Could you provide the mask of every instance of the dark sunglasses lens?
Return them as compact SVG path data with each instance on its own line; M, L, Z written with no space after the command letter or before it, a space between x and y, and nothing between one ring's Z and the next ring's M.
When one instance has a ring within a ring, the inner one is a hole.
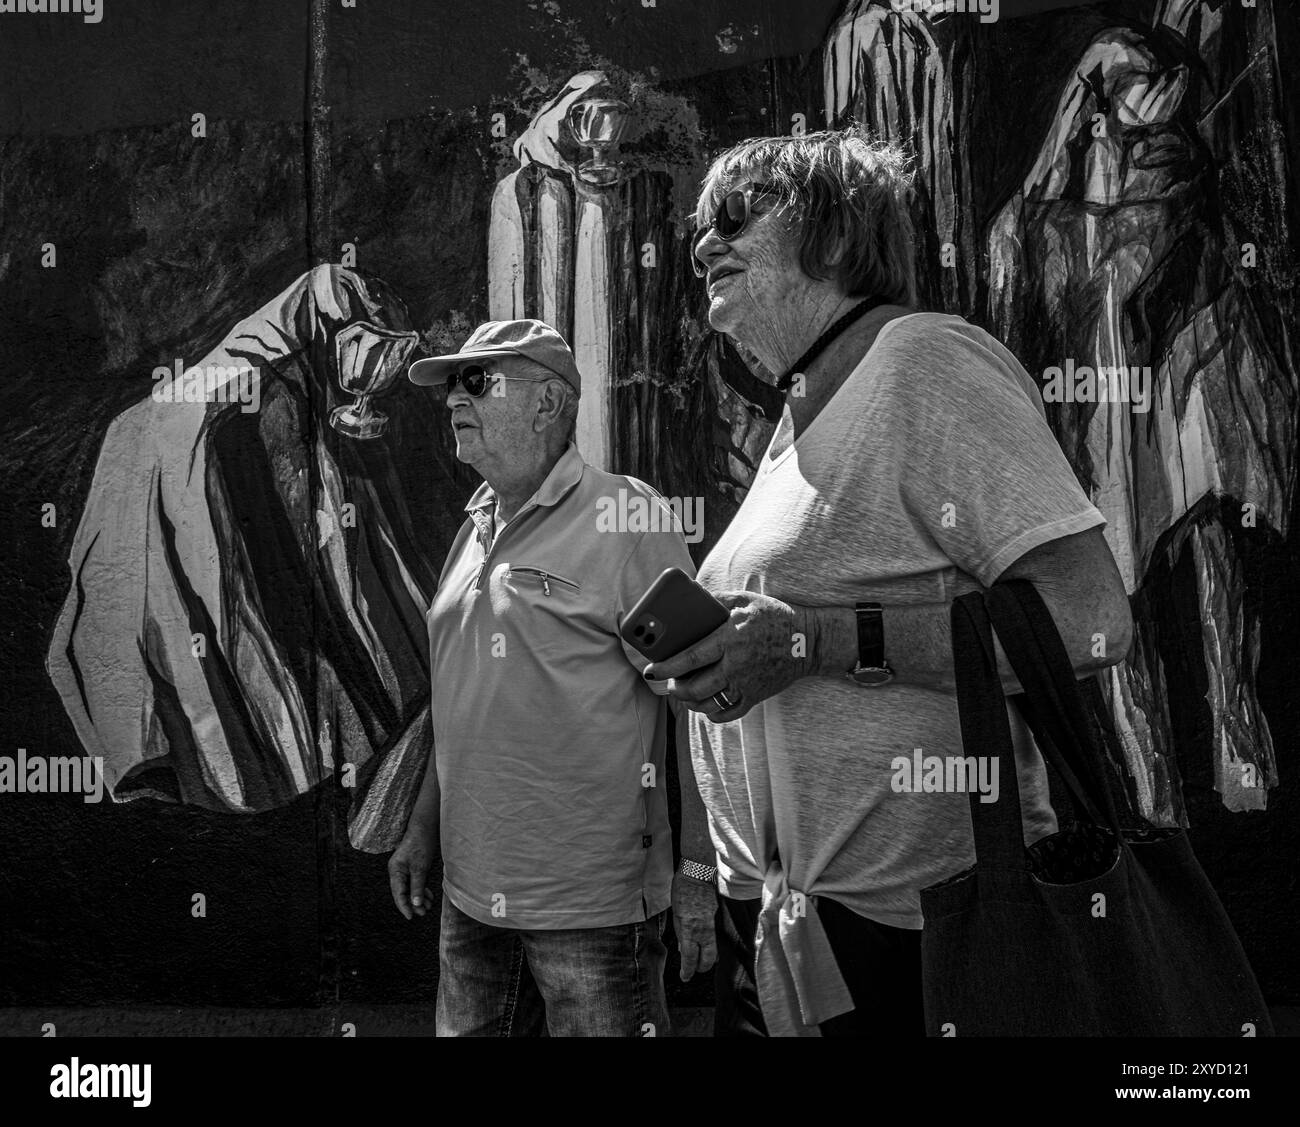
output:
M716 216L716 223L719 236L725 240L733 239L742 231L749 217L749 206L744 191L733 191L724 198Z
M729 243L743 232L751 215L749 199L745 190L737 189L728 193L719 204L712 223L696 231L691 244L691 264L696 277L706 277L707 269L699 260L697 253L700 243L710 230L714 230L719 238ZM758 184L756 194L765 194L767 186Z
M460 382L470 396L476 398L482 396L486 388L487 372L481 365L466 365L450 376L447 383L448 395L453 390L457 382Z

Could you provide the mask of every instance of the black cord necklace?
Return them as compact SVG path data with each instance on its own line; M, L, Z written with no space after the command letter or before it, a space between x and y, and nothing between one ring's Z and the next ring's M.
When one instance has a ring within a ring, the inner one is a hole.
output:
M775 387L783 394L789 390L796 375L804 371L838 335L870 311L886 303L886 298L877 296L862 302L836 320L823 332L806 352L793 364L789 370L778 378Z

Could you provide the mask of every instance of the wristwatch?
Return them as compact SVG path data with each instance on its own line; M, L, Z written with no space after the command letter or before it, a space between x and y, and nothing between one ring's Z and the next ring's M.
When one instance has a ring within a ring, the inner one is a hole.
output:
M883 617L881 604L874 602L855 602L858 642L858 664L846 675L859 684L866 686L878 686L886 684L894 678L894 672L884 657Z
M678 864L677 872L686 878L711 885L716 884L717 871L716 867L689 860L682 858Z

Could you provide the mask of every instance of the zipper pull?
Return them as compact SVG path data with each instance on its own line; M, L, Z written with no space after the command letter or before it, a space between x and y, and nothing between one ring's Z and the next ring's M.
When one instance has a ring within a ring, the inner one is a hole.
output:
M541 575L544 593L546 596L550 596L551 593L547 574L543 571Z

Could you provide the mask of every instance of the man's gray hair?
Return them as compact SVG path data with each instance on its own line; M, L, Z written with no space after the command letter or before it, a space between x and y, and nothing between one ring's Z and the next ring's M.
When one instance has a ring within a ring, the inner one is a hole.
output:
M747 181L763 182L774 188L782 206L798 224L800 266L806 275L819 279L836 278L850 296L881 296L892 304L916 304L913 227L909 209L913 180L912 160L901 146L878 139L856 123L842 130L744 140L717 157L705 177L695 216L697 228L709 221L727 192ZM838 262L832 260L835 250L842 245L845 253Z

